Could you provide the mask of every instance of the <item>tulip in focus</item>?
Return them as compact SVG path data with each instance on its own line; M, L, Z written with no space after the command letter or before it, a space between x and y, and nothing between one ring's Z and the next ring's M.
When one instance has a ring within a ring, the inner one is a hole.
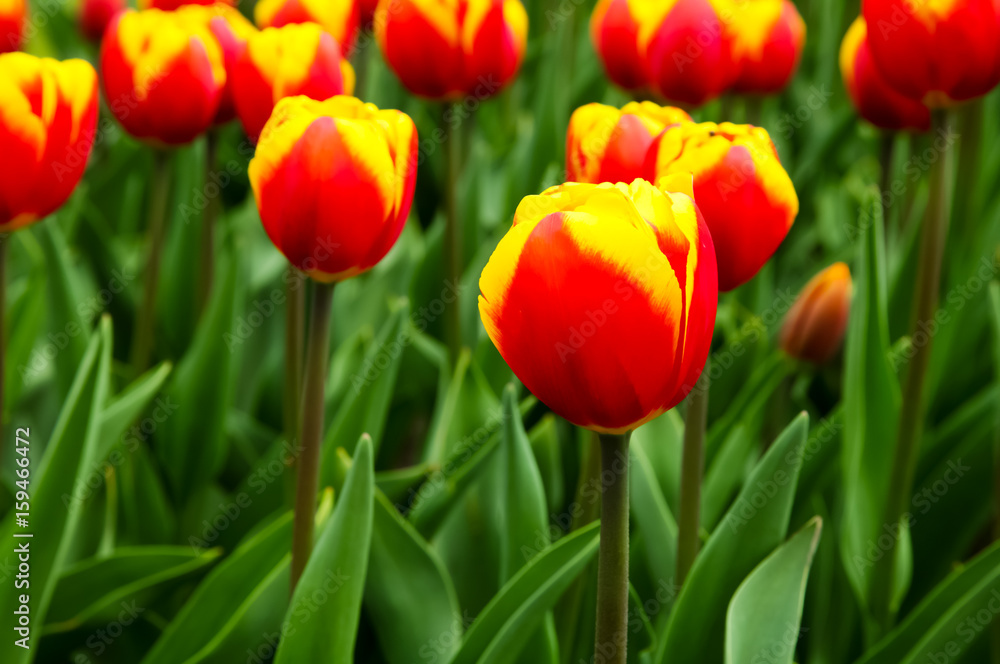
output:
M567 133L567 177L568 181L593 183L608 182L630 182L643 176L644 163L649 147L666 126L691 121L690 116L683 110L673 107L663 107L651 102L630 102L620 110L610 106L594 103L579 107L571 116Z
M487 333L517 377L539 399L569 422L603 433L621 433L633 429L678 404L694 386L706 361L715 320L718 294L716 259L711 236L692 199L689 175L667 181L667 188L687 191L663 191L640 179L630 184L563 184L521 201L512 226L494 251L480 278L479 310Z
M193 5L200 6L209 6L217 4L223 4L231 6L235 4L235 0L138 0L138 7L141 9L159 9L165 11L170 11L175 10L183 6Z
M60 207L67 199L82 177L94 139L98 114L97 74L89 63L77 59L61 61L18 53L0 54L0 98L3 102L0 118L0 217L0 232L10 232L45 217Z
M757 94L772 94L781 91L789 82L797 69L805 42L806 30L805 24L794 3L790 0L747 0L736 4L737 10L728 25L733 32L739 73L733 85L734 92Z
M19 50L23 43L25 25L28 15L28 9L27 0L0 0L0 54Z
M921 102L904 96L889 86L873 62L868 42L866 24L863 17L858 17L849 28L842 43L840 53L840 66L844 84L855 107L861 116L877 127L889 130L902 130L929 131L931 122L929 109Z
M115 15L126 8L127 4L125 0L82 0L80 7L79 24L81 32L89 41L96 42L100 41L108 24Z
M432 99L452 99L465 95L474 95L479 101L495 94L515 77L523 59L527 41L528 21L526 12L520 0L395 0L380 3L375 16L376 37L387 62L407 89L415 94Z
M845 333L848 320L853 287L849 267L841 262L830 266L813 277L805 286L787 314L781 331L780 344L785 353L792 357L818 364L824 363L836 353Z
M281 27L286 25L314 23L333 36L341 50L341 54L345 56L351 52L360 23L360 9L358 0L260 0L254 8L254 20L259 28Z
M868 43L875 65L890 86L905 96L922 102L932 108L946 107L956 102L982 96L991 90L1000 80L1000 4L992 0L952 0L941 2L929 0L862 0L863 16L869 27Z
M731 290L751 279L769 259L785 237L797 214L799 205L794 187L766 130L748 125L705 123L686 123L669 127L656 139L647 156L646 169L647 179L655 183L665 175L692 173L694 178L694 197L712 234L719 265L719 288L723 291Z
M233 69L232 84L237 113L247 135L256 141L278 101L286 97L301 95L318 100L354 92L354 69L342 57L335 39L315 24L293 24L278 28L269 28L252 35Z
M376 265L395 243L407 219L414 191L417 161L417 135L415 125L407 115L397 110L380 110L353 97L337 96L322 102L301 96L281 99L264 128L248 173L264 228L274 244L292 264L319 282L331 283L355 276Z
M223 52L217 40L203 20L188 12L166 12L156 9L138 11L128 10L115 16L108 28L102 44L100 60L101 77L108 106L122 125L133 136L159 145L179 145L188 143L210 127L216 118L226 80Z

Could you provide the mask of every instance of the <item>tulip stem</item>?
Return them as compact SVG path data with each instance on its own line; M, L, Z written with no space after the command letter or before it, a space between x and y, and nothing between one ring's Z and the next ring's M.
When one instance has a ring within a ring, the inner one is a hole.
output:
M678 542L675 583L679 586L683 584L697 556L700 546L700 505L704 450L704 444L709 394L709 377L710 363L706 362L702 375L689 397L685 422L682 456L678 529Z
M156 299L159 281L165 230L164 226L169 198L170 184L169 153L158 149L154 154L153 174L147 235L149 244L147 257L143 296L136 322L132 351L132 369L139 375L148 368L153 347L153 340L155 325Z
M893 525L892 531L901 528L909 501L924 419L924 384L930 357L931 339L927 337L924 343L914 343L912 356L904 383L893 467L890 479L884 523ZM938 305L942 258L949 220L948 181L951 172L952 150L947 144L933 166L930 175L930 197L921 235L920 256L914 300L911 341L918 338L917 334L934 316ZM876 623L882 634L891 629L895 612L892 601L897 555L894 544L877 562L872 572L871 600ZM947 131L949 120L946 110L937 109L932 112L933 136Z
M305 318L305 294L307 282L305 275L289 264L286 282L286 295L287 299L286 312L285 347L285 382L283 416L286 441L290 444L298 446L300 439L299 423L303 380L303 354ZM292 485L288 483L288 497L291 498Z
M456 296L453 302L446 304L445 317L445 337L453 367L459 357L461 346L461 318L459 289L462 261L462 235L457 206L457 184L459 165L461 139L458 120L460 116L454 104L444 104L441 119L447 142L445 150L446 171L444 185L445 211L445 232L443 249L446 273L446 288L455 290Z
M595 661L602 661L611 664L625 664L627 648L629 582L628 576L629 542L628 448L631 431L624 434L600 434L602 469L602 479L610 473L611 483L604 482L602 498L598 570L595 651Z
M215 127L206 133L206 160L205 185L207 204L202 214L200 267L199 274L200 283L196 295L199 315L203 313L208 302L214 277L214 263L215 225L219 201L218 196L221 192L215 196L207 196L208 184L213 182L213 177L215 168L218 142L218 131Z
M330 322L334 284L315 282L313 286L312 307L310 314L305 371L305 382L301 426L302 438L301 453L297 460L297 480L293 527L293 539L291 563L291 591L293 592L304 570L312 549L316 503L319 481L320 447L324 421L325 382L329 350Z

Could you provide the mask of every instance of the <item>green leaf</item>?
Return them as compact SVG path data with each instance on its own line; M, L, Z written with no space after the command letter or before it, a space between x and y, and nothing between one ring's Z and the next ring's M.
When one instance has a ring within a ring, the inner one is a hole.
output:
M653 660L655 664L681 662L722 663L723 647L719 635L724 633L725 608L739 585L752 570L783 541L786 535L808 428L808 416L802 412L780 435L751 473L737 498L698 556L675 603L665 635Z
M420 464L403 468L376 472L375 477L376 486L382 491L391 502L398 502L403 501L411 490L423 481L436 468L431 464Z
M277 650L274 664L298 664L304 662L352 662L358 628L373 528L374 480L372 442L367 436L362 436L355 453L353 462L333 514L315 545L302 576L293 594L291 604L286 615L284 636ZM316 597L326 598L321 604Z
M69 250L57 223L42 224L39 234L44 253L48 276L49 328L53 338L52 342L59 350L54 359L60 396L67 393L86 349L91 322L83 320L79 314L78 304L81 300L73 284L78 282L73 275L74 269L69 260Z
M800 633L799 628L809 572L821 533L822 520L816 516L806 526L768 557L747 577L734 594L727 611L726 634L726 664L792 664Z
M747 472L748 462L752 463L757 458L753 448L754 440L743 424L737 424L730 431L717 455L705 476L703 490L701 518L701 526L710 531L714 528L729 506L731 500L742 484Z
M102 413L101 420L100 446L97 455L100 460L105 458L130 424L134 423L145 410L164 384L172 369L171 363L165 362L143 374L118 395L109 402Z
M630 445L630 454L632 465L630 492L632 516L644 536L647 563L654 580L669 582L675 578L677 546L677 523L665 499L651 463L647 455L647 445Z

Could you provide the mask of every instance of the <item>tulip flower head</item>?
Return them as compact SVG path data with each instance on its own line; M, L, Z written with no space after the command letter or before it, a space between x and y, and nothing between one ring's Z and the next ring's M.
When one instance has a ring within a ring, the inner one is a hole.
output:
M299 96L280 100L265 127L249 167L249 176L263 225L270 239L291 263L319 282L337 282L357 275L376 265L396 242L408 216L415 185L417 161L417 132L410 117L397 110L380 110L353 97L337 96L322 102Z
M672 179L665 192L640 179L630 184L564 184L523 200L516 211L513 225L498 245L480 277L479 309L486 331L509 366L527 388L556 413L575 424L600 432L619 433L631 430L676 405L694 386L706 361L715 320L718 294L715 254L711 236L692 199L690 175Z
M867 43L876 67L891 87L905 96L922 102L933 109L987 94L1000 80L1000 4L992 0L862 0L863 16L869 27Z
M58 61L17 52L0 55L0 138L0 232L9 232L43 218L61 206L73 191L83 174L94 141L98 111L98 90L97 75L92 66L83 60Z
M858 17L849 28L842 43L840 53L840 66L844 84L855 107L860 115L874 125L882 129L926 131L930 129L930 111L922 102L904 96L889 86L873 62L868 44L866 23L863 17Z
M655 138L665 127L682 122L690 122L691 118L685 111L674 107L663 107L651 102L630 102L620 110L610 106L594 103L579 107L571 116L567 133L567 177L569 181L594 183L607 182L630 182L643 176L646 155Z
M733 90L740 93L771 94L781 91L789 82L797 69L805 42L806 30L805 24L794 3L790 0L747 0L735 4L736 10L728 25L733 34L739 73L733 85Z
M112 18L118 13L126 8L127 4L125 0L83 0L80 5L79 24L82 34L89 40L93 42L99 42Z
M27 0L0 0L0 54L19 50L22 46L24 35L24 30L28 15L28 9Z
M378 0L358 0L360 15L361 26L364 27L371 26L373 22L376 9L379 3Z
M650 77L645 59L645 53L640 49L639 38L639 12L643 6L633 0L599 0L592 14L590 22L590 33L593 46L601 60L607 75L617 85L627 90L639 90L648 87Z
M522 62L526 46L528 23L527 14L520 0L395 0L379 3L375 19L376 37L387 62L407 89L413 93L430 99L453 99L466 95L473 95L480 101L495 94L514 78Z
M817 364L823 364L835 354L840 345L846 330L853 288L849 267L841 262L830 266L816 275L807 283L786 315L780 338L780 345L784 352L790 356Z
M729 291L751 279L769 259L785 237L798 212L798 199L790 178L780 163L776 149L765 129L748 125L704 123L684 123L666 128L650 149L646 163L647 179L655 183L666 174L693 173L694 197L712 235L718 259L720 291Z
M254 8L254 20L259 28L281 27L292 24L316 23L335 39L344 56L350 54L360 23L360 9L358 0L260 0Z
M223 4L231 6L235 3L235 0L138 0L138 7L141 9L159 9L165 11L170 11L175 10L183 6L193 5L200 6L210 6L218 4Z

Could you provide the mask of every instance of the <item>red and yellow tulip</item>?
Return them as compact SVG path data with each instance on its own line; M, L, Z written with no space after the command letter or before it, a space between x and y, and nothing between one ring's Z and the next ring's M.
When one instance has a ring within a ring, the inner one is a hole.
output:
M610 106L594 103L579 107L571 116L567 133L567 177L568 181L594 183L607 182L630 182L643 176L646 155L655 138L668 126L678 123L691 121L690 116L681 109L667 106L663 107L651 102L630 102L620 110Z
M806 30L805 24L794 3L790 0L747 0L734 3L735 11L727 26L734 36L734 47L739 73L731 88L740 93L769 94L779 92L788 84L797 69L805 42Z
M377 7L379 3L378 0L358 0L361 26L368 26L372 25Z
M414 94L433 99L457 98L463 95L473 95L480 100L495 94L515 76L523 59L526 46L528 23L527 14L520 0L395 0L379 3L375 19L376 37L386 60L404 85Z
M931 122L929 109L921 102L904 96L890 87L874 64L868 43L866 22L863 17L858 17L849 28L842 43L840 53L840 66L844 84L855 107L861 116L877 127L890 130L904 130L929 131Z
M283 98L300 95L319 100L353 92L355 78L353 68L342 56L334 38L315 24L288 24L280 28L269 28L252 35L233 69L233 90L237 113L247 135L254 139L259 136L277 103Z
M480 278L479 310L487 333L515 374L535 396L568 421L599 432L618 433L631 430L677 404L694 386L706 361L715 320L718 295L716 261L712 238L693 201L690 175L665 181L663 191L640 179L630 184L563 184L521 201L512 226L494 251Z
M355 276L376 265L396 242L407 218L412 200L416 176L418 140L415 125L407 115L397 110L380 110L353 97L339 96L321 102L299 95L279 101L265 127L249 167L249 176L263 225L271 240L290 262L317 281L336 282Z
M19 50L23 43L25 26L28 15L28 7L27 0L0 0L0 54Z
M102 44L100 60L101 78L108 106L125 129L133 136L158 144L177 145L189 142L210 127L216 118L226 81L225 63L222 49L202 17L186 12L167 12L156 9L139 11L128 10L115 16L109 25Z
M867 43L876 66L889 85L903 95L922 102L933 109L986 94L1000 81L1000 4L992 0L863 0L862 7L864 19L872 29L869 33Z
M632 10L640 6L633 0L599 0L591 16L590 25L591 40L608 76L614 83L627 90L638 90L648 87L650 80L644 50L640 48L639 36L640 32L637 13Z
M98 88L97 75L92 66L83 60L58 61L19 53L0 54L0 155L0 232L9 232L47 216L65 202L82 177L94 141L98 111Z
M79 24L82 34L89 40L93 42L99 42L103 36L107 26L115 15L127 7L127 2L123 0L84 0L80 3L79 12Z
M692 173L694 197L712 235L718 258L720 291L729 291L751 279L768 260L783 240L797 215L799 204L794 187L766 130L748 125L705 123L684 123L667 128L657 139L647 155L646 178L656 183L664 176L680 173Z
M804 287L786 316L781 332L780 345L784 352L790 356L818 364L822 364L832 357L839 347L845 333L849 315L853 287L849 267L841 262L832 265L814 276Z
M357 0L260 0L254 8L254 20L259 28L280 27L287 25L312 23L317 24L335 39L343 56L351 52L360 24L360 8Z

